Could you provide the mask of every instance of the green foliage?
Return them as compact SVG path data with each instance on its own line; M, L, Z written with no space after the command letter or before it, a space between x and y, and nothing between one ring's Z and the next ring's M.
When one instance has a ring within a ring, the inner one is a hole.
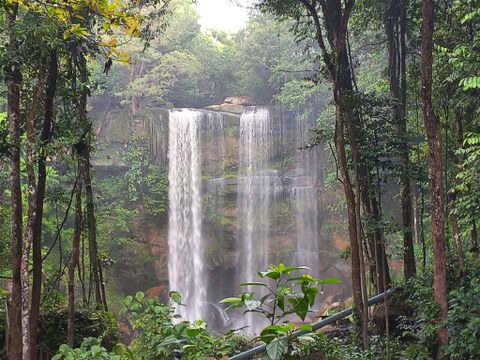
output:
M133 359L133 355L129 349L125 346L120 344L114 347L113 351L111 352L102 347L98 338L87 337L83 340L79 348L71 348L64 344L60 346L59 350L52 360L79 360L83 359L88 360L112 360Z
M438 322L440 311L438 304L433 299L433 289L431 288L432 276L429 272L412 279L405 285L405 288L397 290L397 294L405 303L411 311L412 315L399 318L399 328L401 331L401 337L408 340L407 345L403 351L404 355L407 359L413 359L417 357L420 359L430 359L429 355L434 353L435 346L438 327L443 325Z
M135 138L128 142L128 151L125 152L124 157L128 169L125 176L128 186L128 197L130 201L134 202L138 200L143 192L144 185L144 181L149 163L149 156L145 139Z
M144 180L147 190L145 197L145 209L148 215L155 217L165 213L168 209L168 169L164 167L160 167L152 164L151 163L147 170L147 174Z
M291 277L292 272L310 270L304 266L286 266L281 263L278 265L270 264L267 270L257 274L266 281L245 282L240 285L259 289L259 295L252 291L245 292L236 297L226 298L219 302L231 305L226 309L245 308L247 312L259 313L271 323L261 331L259 339L267 344L265 359L277 360L281 358L290 342L288 336L294 332L294 324L286 322L286 317L291 314L296 314L301 320L305 320L307 314L313 306L320 287L324 284L341 282L337 279L326 279L322 280L314 278L308 274ZM311 325L304 325L301 329L311 330ZM283 324L279 325L282 320Z
M478 266L470 265L477 271L471 271L467 276L467 282L463 285L451 291L449 295L449 310L446 324L449 335L449 344L444 348L445 354L454 359L476 359L480 353L480 344L478 340L480 336L480 283Z
M456 151L457 155L464 160L457 166L457 173L456 177L455 190L458 194L455 212L458 216L461 223L467 225L467 228L478 219L478 211L480 204L480 179L478 175L480 172L480 135L475 133L469 133L465 135L464 146Z
M76 347L80 347L84 338L95 337L99 343L103 343L103 346L118 342L118 328L116 318L112 313L98 310L90 311L77 311L75 314L75 334L74 343ZM40 319L41 325L39 333L39 341L40 345L55 352L63 344L67 343L66 334L68 318L68 314L66 310L62 309L47 313L42 314Z
M135 355L135 359L175 359L180 353L183 359L198 359L210 356L217 358L231 353L243 340L236 335L234 331L230 331L218 338L213 337L206 329L206 323L200 319L191 323L186 321L180 322L180 316L175 314L175 306L181 306L181 296L176 292L170 292L170 304L164 304L157 298L147 299L142 292L138 292L135 297L129 296L124 300L124 307L121 311L122 314L127 314L131 320L132 329L138 331L138 335L131 345L131 350Z

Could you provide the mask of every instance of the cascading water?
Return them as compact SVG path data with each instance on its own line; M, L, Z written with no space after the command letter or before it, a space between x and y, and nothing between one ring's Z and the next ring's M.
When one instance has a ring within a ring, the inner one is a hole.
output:
M310 273L315 276L319 276L318 272L319 266L319 247L318 243L319 237L319 205L318 192L319 172L318 167L320 146L308 149L300 150L297 156L296 165L296 173L292 180L291 194L292 200L295 204L296 228L296 235L297 243L295 255L295 264L310 266ZM310 130L315 127L315 122L304 120L297 121L296 132L296 146L300 149L305 146L308 140Z
M289 116L285 123L273 117L267 108L247 107L239 119L226 121L219 113L187 109L170 111L168 128L169 190L169 289L179 291L187 307L179 307L180 313L185 320L205 319L212 329L223 330L248 326L247 332L256 333L265 325L259 317L224 312L218 301L244 291L259 290L237 286L242 282L259 280L257 273L265 269L269 262L309 266L313 276L322 277L319 273L319 190L318 150L295 151L306 143L309 129L315 125L298 121Z
M248 108L240 117L238 198L239 218L238 238L241 258L238 282L255 281L257 272L265 267L269 260L269 243L270 209L273 192L269 162L272 150L272 121L269 111L263 108ZM241 325L249 326L250 330L256 330L254 317L249 314L243 320L247 322ZM241 289L243 291L253 291L252 286Z
M243 113L240 119L240 146L238 194L239 218L239 232L238 237L240 242L242 262L239 273L243 281L252 281L258 270L263 268L268 261L269 253L268 239L269 227L269 210L271 198L271 184L268 170L272 144L272 132L271 119L268 110L253 108Z
M202 152L205 142L202 142L202 133L215 133L222 124L222 118L218 114L195 110L184 109L170 111L169 122L169 240L169 277L170 289L178 291L187 307L179 307L179 311L184 319L192 321L206 318L205 309L207 290L205 255L205 249L202 228Z

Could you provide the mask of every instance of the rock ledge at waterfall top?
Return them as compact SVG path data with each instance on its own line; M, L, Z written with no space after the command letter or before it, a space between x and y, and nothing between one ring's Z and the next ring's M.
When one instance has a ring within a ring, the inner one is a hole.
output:
M218 105L211 105L206 107L207 110L237 114L242 114L245 106L252 106L256 105L254 100L250 97L244 96L233 96L231 97L227 97L222 104Z

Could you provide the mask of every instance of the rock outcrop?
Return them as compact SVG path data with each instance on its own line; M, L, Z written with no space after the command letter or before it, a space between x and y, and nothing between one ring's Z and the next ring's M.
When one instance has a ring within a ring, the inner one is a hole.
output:
M230 97L227 97L224 101L225 104L239 105L246 106L255 106L256 104L252 97L245 96L234 96Z
M241 115L244 111L244 107L249 106L256 106L255 101L251 97L245 96L232 96L226 98L222 104L216 105L211 105L205 108L208 110L220 112L228 115L229 114Z

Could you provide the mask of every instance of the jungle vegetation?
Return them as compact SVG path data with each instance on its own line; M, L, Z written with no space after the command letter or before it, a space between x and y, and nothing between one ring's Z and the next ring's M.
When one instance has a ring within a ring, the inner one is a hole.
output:
M1 1L0 6L0 274L3 281L1 314L3 327L2 356L14 360L37 360L43 351L55 359L172 359L182 354L184 359L219 358L247 349L249 342L233 331L214 337L201 320L191 323L174 321L173 307L181 301L175 292L168 301L146 298L133 277L124 288L114 276L121 269L136 270L151 263L151 250L134 236L135 219L166 213L168 207L166 170L150 162L146 140L134 132L123 134L129 147L122 155L126 164L117 176L98 176L92 160L96 150L97 114L119 105L132 121L155 108L200 107L220 103L229 95L250 95L259 104L276 104L304 116L315 116L318 122L308 146L323 146L332 153L328 177L344 196L337 213L344 219L350 245L344 256L350 260L354 311L352 338L344 344L317 334L295 341L280 340L294 329L288 326L270 328L259 340L270 344L267 358L384 359L474 359L480 357L480 271L478 237L480 222L480 0L295 0L254 0L246 28L234 34L216 30L201 30L193 4L179 0L125 1L91 0ZM383 307L385 328L373 337L366 299L393 286L396 290L395 300ZM120 341L116 318L120 308L138 335L128 347ZM383 210L385 195L391 184L398 190L394 202L401 219L394 222ZM271 265L264 276L289 276L295 269ZM396 303L407 310L390 322L388 311ZM299 282L301 297L315 295L308 282ZM391 268L392 260L400 261L403 273L399 277ZM246 297L230 301L245 306ZM318 111L326 101L327 110Z

